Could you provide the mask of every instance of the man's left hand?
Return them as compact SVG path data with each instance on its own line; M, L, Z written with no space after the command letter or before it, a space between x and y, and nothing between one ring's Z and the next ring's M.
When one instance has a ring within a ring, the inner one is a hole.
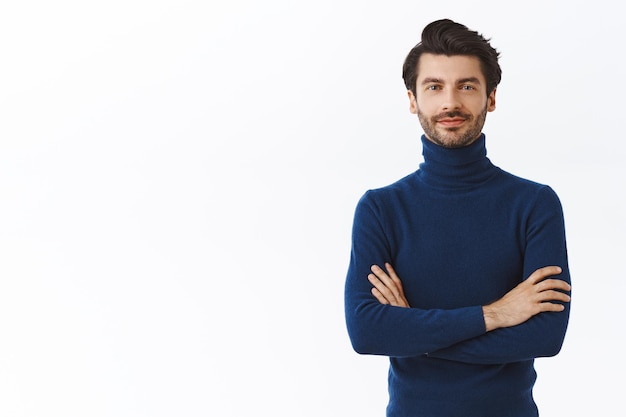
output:
M372 273L368 275L368 280L373 286L371 291L375 298L382 304L410 308L409 304L404 294L402 284L400 279L393 268L389 263L385 263L386 271L377 265L373 265L371 268Z

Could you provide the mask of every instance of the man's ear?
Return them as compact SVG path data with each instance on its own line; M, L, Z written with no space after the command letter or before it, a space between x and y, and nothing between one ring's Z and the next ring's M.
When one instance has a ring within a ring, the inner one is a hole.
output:
M490 112L494 111L496 108L496 88L494 88L488 97L487 110Z
M417 107L416 98L412 91L411 90L407 90L407 93L410 103L409 109L412 114L417 114Z

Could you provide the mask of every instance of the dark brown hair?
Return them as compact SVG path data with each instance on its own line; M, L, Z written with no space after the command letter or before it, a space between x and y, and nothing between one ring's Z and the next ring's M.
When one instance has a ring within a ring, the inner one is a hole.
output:
M490 45L489 41L476 31L469 30L466 26L448 19L440 19L429 24L423 29L421 41L409 52L404 62L402 74L406 88L416 94L417 69L420 57L424 53L428 53L451 56L458 55L475 56L479 58L483 74L486 80L488 96L495 89L500 82L502 72L498 62L499 52Z

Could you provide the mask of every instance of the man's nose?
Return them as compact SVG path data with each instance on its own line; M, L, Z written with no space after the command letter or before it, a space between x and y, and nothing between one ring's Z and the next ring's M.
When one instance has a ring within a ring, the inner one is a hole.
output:
M444 91L442 104L441 105L442 110L447 111L458 109L461 107L461 103L459 95L459 92L454 89L449 89Z

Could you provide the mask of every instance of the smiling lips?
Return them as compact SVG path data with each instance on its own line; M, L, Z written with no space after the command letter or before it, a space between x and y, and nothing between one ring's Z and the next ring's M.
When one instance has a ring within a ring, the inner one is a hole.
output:
M450 118L446 117L447 118L442 118L437 120L437 123L445 127L457 127L464 123L466 120L465 118L457 117Z

